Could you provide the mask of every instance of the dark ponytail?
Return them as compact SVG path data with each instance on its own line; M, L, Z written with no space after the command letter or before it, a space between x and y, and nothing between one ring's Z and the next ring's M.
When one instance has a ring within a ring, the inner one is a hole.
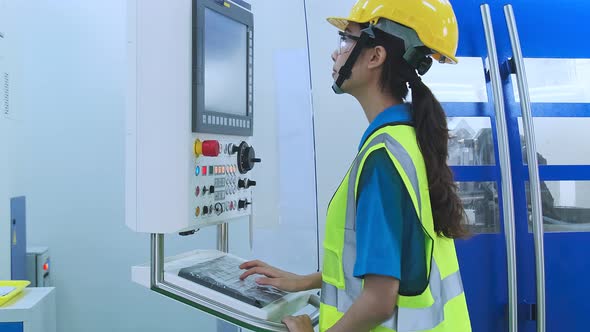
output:
M402 40L376 29L376 44L384 47L387 52L387 57L381 76L381 86L384 92L399 100L404 100L408 93L408 82L412 92L412 107L413 121L417 135L417 139L425 161L435 230L439 236L444 236L448 238L459 238L466 237L468 233L463 226L464 210L462 203L457 193L457 186L450 168L447 163L449 134L445 113L441 105L429 89L421 80L416 72L402 57L404 53L404 44Z

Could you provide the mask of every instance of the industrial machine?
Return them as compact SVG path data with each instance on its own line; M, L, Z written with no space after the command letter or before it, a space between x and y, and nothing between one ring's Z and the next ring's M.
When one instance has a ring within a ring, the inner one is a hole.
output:
M151 263L132 268L132 280L157 292L181 301L241 327L265 331L286 331L286 327L280 322L283 317L297 312L311 303L319 307L319 299L312 292L286 293L270 287L259 286L250 279L239 281L241 258L228 254L228 222L252 224L253 191L258 182L250 171L263 160L257 156L253 143L255 112L253 106L254 20L250 5L243 1L196 0L171 3L164 0L145 1L128 0L128 55L129 59L126 156L126 223L133 231L151 234ZM190 235L205 227L218 227L218 250L198 250L164 259L164 236L171 234ZM313 318L317 324L317 309Z

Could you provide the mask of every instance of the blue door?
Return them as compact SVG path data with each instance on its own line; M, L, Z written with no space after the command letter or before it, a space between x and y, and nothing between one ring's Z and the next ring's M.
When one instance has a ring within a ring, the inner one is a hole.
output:
M526 77L514 74L516 54L511 45L511 35L507 27L506 8L499 5L494 13L494 23L497 28L498 55L505 73L503 81L512 166L515 210L519 307L522 311L519 326L519 331L536 331L542 321L543 312L536 313L539 303L537 284L543 273L537 273L537 263L544 263L544 286L539 289L546 294L544 316L547 331L588 331L587 315L590 310L590 304L582 294L590 294L590 286L584 280L590 269L586 253L590 251L590 151L587 143L590 138L590 47L587 43L590 29L587 23L590 3L582 0L565 0L558 2L546 0L533 2L527 1L512 1L514 21L517 25ZM529 179L526 131L523 124L523 112L517 83L520 78L526 83L531 103L532 124L535 148L531 149L538 158L540 182L538 186L541 206L540 221L544 226L542 238L545 246L536 250L532 226L534 211L532 189Z
M485 18L480 1L457 0L453 2L460 28L459 65L447 71L445 78L435 72L431 82L425 77L447 112L451 138L449 144L449 157L466 211L466 222L473 235L471 239L457 241L457 249L474 331L510 331L511 309L519 312L512 320L519 331L534 331L544 326L546 331L587 331L585 319L590 307L583 294L590 294L590 286L583 280L590 271L590 264L585 257L590 248L590 151L586 144L590 139L590 49L588 42L590 26L584 23L589 19L590 3L582 0L563 0L557 5L553 0L524 1L488 1L489 23L496 49L490 50L486 39ZM511 4L518 32L531 102L533 134L526 131L516 82L524 76L514 74L516 64L508 20L505 4ZM535 241L532 227L535 213L530 185L527 158L529 137L534 138L531 153L539 159L539 222L544 224L544 234L539 233L543 243ZM500 99L494 91L493 57L498 63L497 90L501 92ZM539 312L538 291L545 293L545 311ZM513 290L515 305L510 306L509 288ZM502 183L503 176L509 181L511 188ZM537 274L537 262L543 267ZM504 120L500 122L499 109ZM514 278L510 277L511 266Z
M460 42L458 50L459 64L455 66L434 66L424 80L441 102L447 114L450 132L449 151L449 163L452 168L466 212L466 224L473 236L469 239L456 242L459 261L470 314L474 331L506 331L506 308L508 301L508 278L506 242L502 216L501 166L498 150L497 123L494 100L489 77L486 71L486 60L488 55L480 1L466 0L452 1L459 25Z

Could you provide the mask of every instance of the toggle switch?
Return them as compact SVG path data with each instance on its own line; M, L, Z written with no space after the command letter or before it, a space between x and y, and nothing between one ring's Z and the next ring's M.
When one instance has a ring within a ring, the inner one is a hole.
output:
M238 203L238 209L245 209L252 203L247 201L249 200L245 199L243 200L239 200Z
M247 179L240 179L238 182L238 187L242 189L247 189L252 186L256 186L256 181L254 181Z
M209 214L209 208L208 206L204 206L202 210L203 211L203 215L205 215Z

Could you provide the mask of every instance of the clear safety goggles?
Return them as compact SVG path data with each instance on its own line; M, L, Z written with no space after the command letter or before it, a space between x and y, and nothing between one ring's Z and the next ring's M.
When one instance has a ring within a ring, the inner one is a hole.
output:
M358 40L361 38L347 33L345 32L339 31L338 47L337 48L338 55L340 55L344 53L350 52Z

